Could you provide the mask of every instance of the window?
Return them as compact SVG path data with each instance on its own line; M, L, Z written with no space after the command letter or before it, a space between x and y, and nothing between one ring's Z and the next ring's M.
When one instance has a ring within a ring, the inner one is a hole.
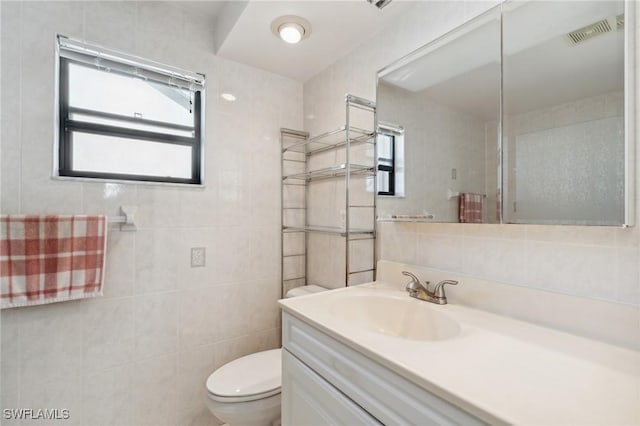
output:
M390 134L379 134L377 140L378 153L377 180L378 195L395 195L395 181L394 158L394 143L395 137Z
M56 175L71 177L196 184L203 183L203 159L204 75L180 70L117 52L58 36L58 80L59 126Z
M377 185L378 195L399 196L404 196L404 131L401 127L386 125L379 125L377 136Z

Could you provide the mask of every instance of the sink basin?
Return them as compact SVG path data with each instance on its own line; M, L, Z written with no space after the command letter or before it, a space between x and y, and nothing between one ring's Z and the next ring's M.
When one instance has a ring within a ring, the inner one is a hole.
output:
M332 314L352 325L358 326L368 330L391 336L412 340L440 340L452 338L460 333L460 325L445 314L438 312L439 306L429 306L428 303L409 298L404 299L391 297L379 297L367 295L360 296L348 296L335 300L332 306Z

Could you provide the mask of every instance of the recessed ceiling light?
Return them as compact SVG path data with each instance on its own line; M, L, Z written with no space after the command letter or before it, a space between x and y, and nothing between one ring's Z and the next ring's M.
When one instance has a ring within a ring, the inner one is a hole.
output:
M233 102L234 101L237 99L236 96L230 93L222 93L221 96L221 98L227 101Z
M288 43L293 44L298 43L302 38L305 32L304 28L300 25L295 23L285 23L278 28L278 32L282 40Z
M271 24L271 29L274 35L275 35L282 40L290 44L295 44L308 37L311 32L311 24L306 20L298 16L290 15L282 16L274 20Z

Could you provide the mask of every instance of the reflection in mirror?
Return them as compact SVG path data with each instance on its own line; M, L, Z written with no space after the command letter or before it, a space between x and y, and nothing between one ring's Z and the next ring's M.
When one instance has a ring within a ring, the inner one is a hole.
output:
M383 123L378 123L376 147L377 151L377 191L378 195L383 195L401 197L405 196L404 183L404 130L403 128Z
M379 196L377 203L378 217L383 220L395 217L440 222L499 223L498 205L499 195L498 128L500 109L500 9L494 9L380 72L378 76L377 111L379 126L379 164L395 169L395 192L383 190L389 187L389 173L378 173ZM395 137L394 151L389 148L383 149L387 154L394 153L395 165L382 161L380 146L390 147L389 134Z
M624 108L624 1L567 1L537 2L506 2L503 14L503 113L504 223L513 223L600 225L620 225L624 224L625 156Z

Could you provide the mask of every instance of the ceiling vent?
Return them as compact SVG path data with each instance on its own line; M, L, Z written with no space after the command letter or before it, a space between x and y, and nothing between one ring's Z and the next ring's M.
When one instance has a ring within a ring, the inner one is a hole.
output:
M621 15L610 17L594 23L571 32L566 35L571 45L575 45L597 36L603 34L613 31L613 29L620 30L624 28L624 14Z
M389 4L392 0L367 0L369 3L375 6L380 9L384 8L385 6Z

